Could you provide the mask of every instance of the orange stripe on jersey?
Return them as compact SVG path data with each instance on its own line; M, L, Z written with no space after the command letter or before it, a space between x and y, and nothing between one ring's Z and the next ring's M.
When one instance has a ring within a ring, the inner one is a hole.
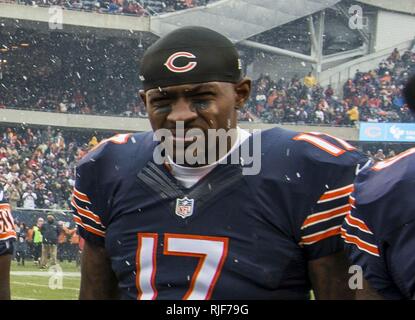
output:
M305 141L332 155L337 157L346 152L346 151L327 141L316 136L315 136L308 134L299 134L293 138L293 140L300 141Z
M310 245L330 237L337 235L339 235L341 231L341 225L338 225L323 231L312 234L311 235L303 236L301 242L298 244L303 245Z
M354 197L350 196L349 199L349 204L354 207L355 206L355 202L356 202Z
M116 144L126 144L131 136L132 136L132 133L128 133L126 134L117 134L114 136L107 139L102 140L100 143L95 146L90 150L88 151L90 152L97 149L98 148L107 142L110 142Z
M309 134L320 136L323 135L327 136L335 140L343 146L346 150L351 151L355 150L357 149L346 141L337 137L331 135L326 133L316 132L309 132Z
M82 208L77 205L73 199L72 198L71 203L75 208L79 215L86 217L90 219L96 223L102 226L101 220L100 220L99 216L88 210Z
M364 222L364 221L361 220L357 218L353 217L349 214L348 214L345 219L346 223L351 226L359 229L364 232L371 234L373 234Z
M396 156L391 158L384 161L379 162L372 167L372 170L377 171L379 171L390 166L404 158L413 154L415 154L415 148L412 148Z
M0 234L4 234L10 231L15 230L15 227L14 220L11 214L11 207L9 203L3 203L1 204L0 205Z
M344 240L346 243L350 243L355 245L360 249L366 252L375 256L380 256L379 251L377 246L364 241L356 236L353 236L349 234L347 234L346 230L342 228L341 231L341 235Z
M87 231L92 233L101 237L105 237L105 232L102 231L92 227L82 222L82 221L79 217L75 216L73 217L75 222L75 223L83 228Z
M75 188L73 190L73 196L77 198L78 200L89 203L90 204L91 204L90 200L87 195L79 191Z
M0 204L0 209L6 209L12 211L10 210L11 208L11 207L9 203L4 203Z
M16 232L12 230L13 231L10 231L0 234L0 240L4 240L10 238L15 238L16 236Z
M344 187L333 190L328 191L323 194L320 198L317 203L320 203L329 201L348 196L353 192L354 188L353 184L351 184Z
M315 224L322 222L341 216L345 215L350 212L351 208L349 204L347 204L333 209L309 215L302 225L301 229L304 229Z

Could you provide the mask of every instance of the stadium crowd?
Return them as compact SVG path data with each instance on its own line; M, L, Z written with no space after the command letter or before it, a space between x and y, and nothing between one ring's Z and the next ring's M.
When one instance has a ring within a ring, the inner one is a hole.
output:
M140 117L147 117L146 110L138 94L141 84L138 78L138 63L143 49L136 39L99 39L92 35L87 38L60 33L54 33L39 39L32 39L33 45L13 56L14 63L4 68L3 76L0 80L0 108L10 108L81 114L95 114ZM358 71L353 79L349 79L343 86L343 94L334 91L331 86L323 88L311 73L302 78L296 76L289 80L285 79L273 80L267 75L262 75L254 81L251 99L240 115L241 121L261 121L273 123L319 124L336 126L353 125L358 121L381 122L413 122L414 119L406 107L401 93L403 85L411 74L415 73L415 52L407 51L400 55L396 49L386 60L381 62L376 69L365 72ZM37 57L35 63L31 62L33 55ZM52 48L49 43L55 44Z
M9 199L12 208L21 207L27 209L41 208L46 209L70 209L69 203L75 177L74 168L75 164L91 147L95 146L102 137L80 132L66 132L64 136L61 131L50 128L45 129L16 128L1 128L3 133L0 137L0 182Z
M3 56L13 62L6 65L3 69L3 75L0 79L0 108L10 108L81 114L107 114L123 116L145 116L145 109L138 95L139 81L137 74L137 62L132 57L140 58L141 52L138 40L128 39L104 39L93 36L88 37L72 36L65 33L56 32L40 37L30 34L14 35L15 42L27 39L28 47L15 49Z
M45 7L54 6L59 6L65 9L111 14L120 14L124 15L145 16L154 15L188 9L209 4L209 0L0 0L0 2L9 2L33 6Z
M358 71L353 79L349 79L343 86L343 99L336 94L331 86L324 88L318 84L316 78L310 73L302 79L295 77L289 81L282 79L274 82L268 75L263 75L254 82L252 98L247 110L243 116L246 120L252 120L254 116L260 117L263 121L271 123L323 124L336 126L343 125L354 125L357 121L378 122L413 122L414 118L409 111L402 96L402 89L411 74L415 74L415 52L407 51L400 55L399 51L395 49L387 59L379 64L378 68L364 72Z

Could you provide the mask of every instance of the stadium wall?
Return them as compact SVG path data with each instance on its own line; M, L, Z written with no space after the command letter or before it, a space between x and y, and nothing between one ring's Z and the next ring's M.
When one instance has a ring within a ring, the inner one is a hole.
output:
M251 64L247 66L247 75L253 79L259 78L261 74L268 74L272 79L277 80L283 77L286 79L290 79L296 75L300 77L305 76L308 72L312 71L312 64L308 62L301 61L300 59L284 56L274 54L262 53L258 53L255 59Z
M412 36L412 39L396 44L372 54L353 60L322 72L320 76L320 83L322 86L326 86L330 84L337 92L341 92L344 84L349 78L353 78L355 75L357 70L367 71L376 68L380 62L390 56L395 47L402 53L407 50L410 49L414 41Z
M27 111L7 109L0 109L0 123L13 125L20 124L39 126L53 126L65 128L99 130L104 130L120 132L127 132L150 131L151 127L148 119L144 118L133 118L89 115L81 114L67 114L48 112ZM316 131L330 134L349 141L354 141L358 140L359 133L357 128L345 127L312 126L300 125L290 125L268 124L252 122L240 122L240 126L245 129L267 129L277 126L292 130L305 132Z
M415 33L415 16L402 13L391 12L389 11L379 10L377 17L377 22L375 46L375 51L380 51L386 48L394 46L402 42L414 39Z
M92 12L87 12L67 10L62 10L62 20L63 28L67 25L81 27L87 27L108 30L125 30L150 32L150 17L144 17L130 16L122 15L104 14ZM57 17L56 12L51 8L46 8L27 6L15 4L1 3L0 1L0 17L18 20L33 21L47 23L57 23Z

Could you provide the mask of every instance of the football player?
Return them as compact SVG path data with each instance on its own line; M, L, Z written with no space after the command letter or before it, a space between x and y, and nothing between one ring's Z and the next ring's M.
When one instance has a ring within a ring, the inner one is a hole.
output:
M348 299L354 294L347 288L348 268L340 235L341 222L350 209L348 201L357 167L367 161L366 157L345 141L319 133L299 133L278 128L252 134L237 127L237 114L250 96L251 81L241 75L241 65L237 50L231 41L217 32L202 27L183 27L160 39L147 50L142 60L140 77L145 87L141 95L146 105L153 132L118 135L103 142L83 158L78 165L72 203L75 221L85 242L82 258L80 299L309 299L312 288L317 299ZM191 148L196 136L181 136L197 128L204 138L211 129L233 131L233 137L224 152L208 142L206 149L189 152L197 155L198 161L179 163L178 159ZM261 148L257 157L262 169L256 174L244 174L244 158L233 156L248 146ZM167 138L174 147L172 152L167 149L166 163L155 161L155 152L160 143L152 134L162 129L170 130L172 136ZM218 151L212 161L205 161L214 150ZM184 124L183 129L177 129L178 122ZM237 163L226 161L236 157Z
M0 187L0 300L10 300L10 268L13 251L14 240L16 239L16 235L14 222L11 213L11 209L10 205L6 199L4 193L3 189L4 188Z
M415 147L394 157L378 163L363 170L356 179L354 192L351 196L352 212L346 216L342 230L342 234L352 263L361 267L364 278L363 286L356 291L358 299L415 299L415 256L413 248L415 247L415 198L410 192L415 186ZM404 90L404 94L410 108L415 109L415 76L408 83Z

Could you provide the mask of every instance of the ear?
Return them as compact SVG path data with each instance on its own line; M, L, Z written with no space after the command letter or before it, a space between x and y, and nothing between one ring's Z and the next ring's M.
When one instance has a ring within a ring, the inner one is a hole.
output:
M141 89L140 91L139 89L139 93L141 100L142 100L147 111L148 112L149 112L147 102L147 96L145 91Z
M146 106L147 106L146 97L145 91L143 90L139 90L139 94L141 98L145 105Z
M234 85L234 88L236 96L236 101L235 108L237 109L241 109L245 104L248 99L249 99L251 91L251 79L250 79L246 77Z

